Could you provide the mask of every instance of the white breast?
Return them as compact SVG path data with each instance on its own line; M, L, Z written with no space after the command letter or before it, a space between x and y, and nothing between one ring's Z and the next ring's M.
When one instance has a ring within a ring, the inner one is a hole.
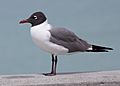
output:
M64 54L68 52L68 49L64 47L53 43L49 41L51 35L49 31L51 29L51 25L44 23L45 24L35 26L31 28L31 34L32 38L36 45L40 47L42 49L50 53L58 55L56 54Z

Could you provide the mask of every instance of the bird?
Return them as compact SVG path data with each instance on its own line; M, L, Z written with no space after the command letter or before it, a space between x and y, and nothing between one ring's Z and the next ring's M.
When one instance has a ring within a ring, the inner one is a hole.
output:
M113 48L100 46L101 45L96 45L89 43L82 39L77 36L76 34L69 30L63 27L56 27L48 23L48 19L44 13L40 11L38 12L36 12L31 15L31 16L26 19L20 21L19 23L21 24L25 23L29 23L31 24L30 31L31 36L33 41L38 47L47 52L51 54L52 59L51 72L49 73L44 73L44 75L48 76L52 76L57 74L56 71L58 59L58 55L73 54L71 53L78 52L107 52L111 50L113 50Z

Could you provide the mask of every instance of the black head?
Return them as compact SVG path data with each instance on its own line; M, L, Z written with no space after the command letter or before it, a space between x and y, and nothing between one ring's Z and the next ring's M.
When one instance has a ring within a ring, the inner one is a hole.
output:
M47 18L46 17L42 12L36 12L32 14L28 19L20 21L20 23L31 23L33 27L34 26L38 25L46 21Z

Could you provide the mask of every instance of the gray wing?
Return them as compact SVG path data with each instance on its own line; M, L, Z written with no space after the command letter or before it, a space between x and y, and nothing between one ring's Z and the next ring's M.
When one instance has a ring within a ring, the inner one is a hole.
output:
M85 41L76 36L74 33L64 28L51 28L53 29L49 30L51 34L50 41L53 43L63 46L69 50L69 54L71 52L83 51L82 52L87 50L91 45L89 44Z

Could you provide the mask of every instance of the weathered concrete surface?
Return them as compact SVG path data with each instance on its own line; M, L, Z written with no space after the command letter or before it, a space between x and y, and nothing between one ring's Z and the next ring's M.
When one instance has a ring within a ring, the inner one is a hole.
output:
M41 74L29 74L13 75L1 75L0 78L0 86L120 86L120 72L119 70L117 71L108 71L96 72L80 73L76 73L62 74L62 73L55 76L45 76Z

